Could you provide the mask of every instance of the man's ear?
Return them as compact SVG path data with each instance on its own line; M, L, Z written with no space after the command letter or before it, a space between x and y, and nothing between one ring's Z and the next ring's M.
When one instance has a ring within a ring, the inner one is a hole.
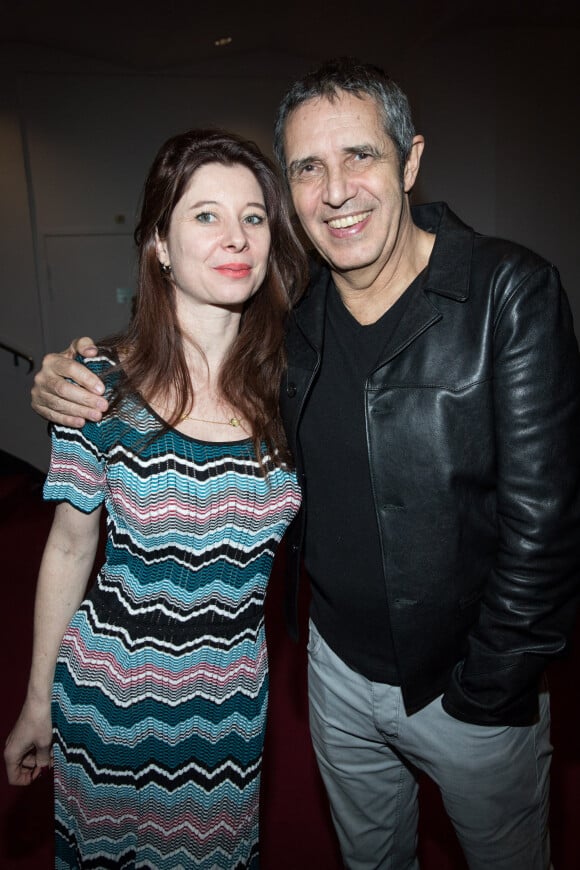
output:
M424 137L420 135L416 135L413 139L413 143L407 160L405 164L403 176L403 187L405 193L409 193L413 187L419 172L420 164L422 155L425 145Z

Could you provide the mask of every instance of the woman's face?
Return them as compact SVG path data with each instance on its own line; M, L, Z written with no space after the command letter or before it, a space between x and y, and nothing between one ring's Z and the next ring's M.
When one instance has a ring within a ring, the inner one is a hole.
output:
M259 182L249 169L241 165L224 166L218 163L209 163L195 171L183 195L174 208L166 238L156 240L157 255L160 262L171 266L171 279L176 289L178 306L217 307L240 311L245 303L261 286L266 274L270 244L270 232L264 198Z

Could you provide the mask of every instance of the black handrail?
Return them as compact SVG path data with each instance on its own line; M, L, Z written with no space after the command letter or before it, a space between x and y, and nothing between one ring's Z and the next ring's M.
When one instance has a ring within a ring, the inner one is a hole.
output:
M0 342L0 349L5 350L13 355L14 366L19 366L19 360L21 359L25 360L28 364L28 369L27 373L29 373L33 370L34 366L34 361L32 357L28 355L23 353L17 349L13 347Z

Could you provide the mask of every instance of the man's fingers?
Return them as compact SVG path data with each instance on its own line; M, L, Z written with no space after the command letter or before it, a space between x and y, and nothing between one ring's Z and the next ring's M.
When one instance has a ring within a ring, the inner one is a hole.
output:
M107 403L91 394L85 392L76 400L74 393L72 402L53 393L32 389L32 407L35 412L51 422L75 428L82 427L87 420L97 422L102 419L103 412L107 407ZM100 407L94 407L97 401ZM92 400L85 398L92 396ZM86 403L92 401L92 405Z
M92 393L101 396L105 390L101 379L81 363L60 354L49 354L43 358L42 369L35 375L34 382L36 387L49 389L51 392L58 388L58 395L67 395L66 387L69 384L61 383L64 379L68 379Z
M86 417L55 411L46 406L35 404L32 406L36 412L47 421L66 427L79 429L83 427L88 419L97 423L101 419L102 415L85 408Z
M37 413L54 423L77 428L83 425L86 420L98 422L108 407L108 403L103 397L104 386L101 380L82 364L70 358L70 354L75 352L73 344L64 354L49 354L44 358L42 368L35 376L31 393L32 407ZM79 339L85 352L91 339Z
M76 427L82 426L88 420L97 422L101 420L103 412L107 406L106 401L97 397L83 389L72 384L63 382L65 386L55 385L54 391L39 390L33 389L32 398L32 405L35 411L51 421L67 426ZM66 398L57 394L56 390L65 390L66 386ZM94 407L97 401L102 407Z
M63 377L51 377L43 381L39 387L39 395L52 409L71 414L71 406L79 406L83 408L91 408L98 411L106 411L108 403L102 396L90 391L86 385L67 380ZM84 372L89 372L85 367L81 366ZM100 384L103 388L102 381Z
M98 348L90 337L83 337L78 339L73 340L68 350L73 352L73 356L78 353L79 354L88 357L92 357L96 356L98 352Z

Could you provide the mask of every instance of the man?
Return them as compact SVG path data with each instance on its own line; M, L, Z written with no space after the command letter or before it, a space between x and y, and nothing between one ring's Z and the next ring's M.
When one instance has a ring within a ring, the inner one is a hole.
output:
M547 661L564 650L572 627L578 590L580 498L580 362L568 306L555 268L520 246L475 234L442 203L411 209L408 197L418 174L424 142L414 131L407 101L397 86L375 67L344 60L327 64L290 88L279 109L275 142L298 217L322 261L313 266L309 288L287 330L288 370L281 389L281 409L307 503L290 536L291 572L287 598L288 625L295 636L298 567L302 551L312 580L309 673L312 736L347 868L417 868L417 771L426 771L437 783L471 869L545 870L550 864L547 824L550 747L548 698L542 675ZM98 414L97 384L72 362L52 355L34 390L34 408L52 419L73 424ZM75 385L62 382L63 374L94 390L92 398Z

